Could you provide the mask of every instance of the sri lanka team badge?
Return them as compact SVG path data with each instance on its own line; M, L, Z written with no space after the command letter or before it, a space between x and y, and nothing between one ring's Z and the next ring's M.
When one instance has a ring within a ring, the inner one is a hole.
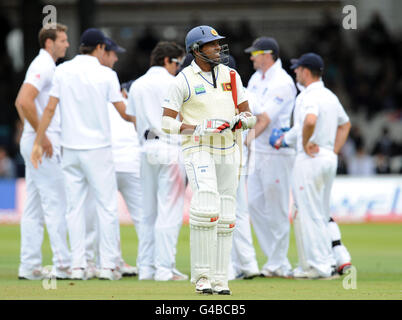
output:
M198 85L194 87L195 93L196 95L206 93L206 90L203 84L199 84L201 85Z
M220 84L222 85L223 92L224 91L232 91L231 83L229 82L225 83Z
M211 34L215 36L218 36L218 34L216 30L215 29L211 29Z

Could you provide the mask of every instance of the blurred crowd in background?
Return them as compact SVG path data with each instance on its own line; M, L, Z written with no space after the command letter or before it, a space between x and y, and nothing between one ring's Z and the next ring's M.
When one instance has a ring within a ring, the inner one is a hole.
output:
M353 41L346 41L339 22L324 14L323 23L318 27L312 28L297 44L297 52L302 53L313 51L324 57L325 65L324 82L328 88L336 93L352 120L352 128L350 136L339 157L338 173L351 175L402 174L402 138L393 132L392 128L401 127L402 121L402 38L390 33L380 15L374 15L370 23L363 29L359 30L358 35ZM7 52L6 43L7 35L12 29L5 18L0 16L0 99L1 111L0 134L0 178L24 177L24 167L22 158L19 153L19 140L22 129L14 105L14 101L26 68L15 77L11 76L16 74ZM243 21L234 29L223 23L214 26L219 33L226 36L231 55L235 58L238 70L242 77L245 86L254 71L248 55L244 53L244 49L249 46L256 37L261 36L254 31L248 21ZM163 40L150 26L125 54L135 57L127 64L122 65L116 69L122 83L139 77L148 70L150 52L159 40ZM291 56L282 49L280 56L285 69L293 76L289 68ZM176 42L183 44L184 39L177 39ZM280 45L282 39L277 39Z

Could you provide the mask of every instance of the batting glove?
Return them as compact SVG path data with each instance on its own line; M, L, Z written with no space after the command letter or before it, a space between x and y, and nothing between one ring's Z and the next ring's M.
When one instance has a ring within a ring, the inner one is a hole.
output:
M279 149L283 147L289 147L284 140L284 134L290 129L288 128L283 128L279 129L275 128L272 131L271 136L270 134L269 142L271 146L278 150Z
M193 133L194 136L201 136L220 133L229 128L230 126L229 122L219 119L205 119L201 124L197 125Z
M234 131L238 129L247 130L245 129L250 129L254 127L256 122L256 117L254 116L249 112L242 112L239 114L234 116L231 121L230 123L230 127L232 131Z

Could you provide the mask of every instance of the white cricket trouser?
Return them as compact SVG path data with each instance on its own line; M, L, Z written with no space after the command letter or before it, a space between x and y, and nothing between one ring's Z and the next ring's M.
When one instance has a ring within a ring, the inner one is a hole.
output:
M141 192L140 179L138 173L126 172L116 172L117 186L126 204L135 228L136 229L137 237L139 236L141 211L142 211L141 202ZM85 214L86 222L86 260L93 262L99 267L99 228L97 218L95 200L93 192L89 191L86 201L86 216ZM119 235L119 249L121 257L120 260L120 266L124 261L121 253L120 238L120 232Z
M97 268L100 268L100 263L99 256L100 258L99 249L99 226L98 219L96 211L96 201L94 196L94 192L89 188L87 196L85 200L84 208L85 212L85 227L86 225L85 251L86 259L87 263L91 263L95 264Z
M65 216L66 214L66 199L64 181L60 163L60 155L59 136L56 134L46 134L51 141L53 148L53 155L51 159L44 157L38 169L34 168L30 160L35 135L29 136L23 136L20 145L20 150L25 162L26 192L27 196L23 214L21 220L21 248L19 273L22 275L40 267L42 263L41 247L43 239L44 223L46 224L53 256L52 261L54 266L58 268L63 268L70 267L71 261L71 256L67 242L67 232Z
M289 242L289 233L290 229L289 214L290 178L290 174L294 159L293 155L273 154L266 154L255 152L255 169L248 177L247 183L248 193L248 202L251 221L261 248L268 259L267 263L261 268L273 272L280 268L285 272L291 270L291 266L287 257Z
M87 266L85 251L86 224L85 219L86 210L85 203L89 189L94 192L94 196L96 203L96 209L99 225L100 264L101 268L115 269L118 264L120 256L118 248L119 244L119 226L117 210L117 186L114 166L111 148L109 147L87 150L80 150L63 148L63 157L62 164L65 180L67 192L67 219L72 255L72 268L86 268Z
M205 277L223 286L227 285L229 264L232 245L232 240L236 211L236 197L239 175L240 155L236 144L234 153L226 155L215 155L205 151L197 152L185 156L185 165L186 171L193 194L191 205L195 213L193 220L190 208L190 239L191 261L191 280L194 284L200 277ZM194 195L200 195L204 193L218 194L218 204L197 202L201 197L198 198ZM208 212L213 212L216 206L216 213L219 217L217 225L212 225L213 217L210 221L208 216L201 211L208 207L213 209ZM228 200L232 199L233 203Z
M253 244L247 198L247 175L241 175L240 178L237 191L236 220L236 227L233 233L233 244L231 256L232 260L232 265L235 274L246 273L250 274L259 272L255 249Z
M176 248L180 229L182 224L185 187L185 173L181 158L181 151L179 146L172 146L156 140L153 140L144 142L144 150L141 156L141 168L142 204L141 226L139 234L140 242L139 240L138 256L139 280L154 278L157 280L167 280L172 278L176 259Z
M327 150L321 148L319 154L312 158L304 154L297 154L292 176L292 188L298 210L298 218L300 222L300 235L305 261L305 265L315 268L322 277L327 277L331 275L332 267L336 263L332 251L331 239L329 229L329 221L330 217L327 203L334 178L336 174L337 158L333 151Z

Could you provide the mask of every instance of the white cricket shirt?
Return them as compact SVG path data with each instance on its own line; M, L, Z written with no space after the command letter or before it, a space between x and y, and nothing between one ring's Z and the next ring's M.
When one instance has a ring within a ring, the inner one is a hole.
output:
M230 68L224 65L220 64L214 67L216 79L217 87L214 89L211 72L203 72L193 59L191 64L180 72L176 77L174 82L171 86L162 107L174 110L181 113L183 117L183 123L193 125L201 124L206 119L220 119L230 122L235 114L235 106L233 100L231 88ZM235 144L233 134L231 130L225 130L223 133L200 137L189 135L183 136L182 148L185 154L202 150L216 154L227 154L233 152ZM236 71L237 101L238 105L247 100L245 91L240 77Z
M133 82L130 88L128 96L127 114L132 115L136 117L136 126L140 143L143 144L145 140L144 134L146 130L151 130L155 135L159 136L159 140L173 144L180 145L180 136L169 135L162 131L162 122L161 122L163 111L162 105L168 91L169 87L174 80L176 78L168 72L166 68L159 66L153 66L142 76Z
M51 89L49 95L59 99L59 104L61 120L61 146L73 149L94 149L109 146L111 145L110 134L110 126L108 106L108 102L118 102L123 100L117 75L113 70L100 64L97 58L89 55L78 55L72 59L62 64L57 67L55 72Z
M318 81L311 84L299 94L296 100L295 113L295 127L297 131L297 146L296 148L298 153L304 153L302 142L303 123L308 114L313 114L317 116L317 120L314 132L309 141L310 141L316 144L322 149L333 151L338 126L348 122L349 118L339 100L330 90L325 87L323 81Z
M297 91L293 80L282 67L281 59L278 59L264 74L260 71L256 71L252 76L249 81L247 88L255 97L255 102L253 106L253 112L256 116L265 112L271 120L270 124L267 127L255 140L255 152L277 154L294 154L294 150L290 149L285 149L275 150L269 143L269 138L274 127L275 128L290 127L290 118L294 105Z
M49 92L51 88L53 76L56 68L55 62L49 53L45 49L40 49L39 53L31 63L27 71L24 82L33 85L39 92L35 100L35 104L39 121L41 118L44 110L47 105L49 98ZM60 133L60 112L57 108L54 116L47 130L49 132ZM35 130L32 127L26 118L23 131L23 135L30 135L35 134Z
M109 116L111 132L112 150L115 167L116 172L130 172L140 174L140 147L137 134L133 123L125 121L120 115L112 103L108 103ZM124 100L125 104L128 101Z

